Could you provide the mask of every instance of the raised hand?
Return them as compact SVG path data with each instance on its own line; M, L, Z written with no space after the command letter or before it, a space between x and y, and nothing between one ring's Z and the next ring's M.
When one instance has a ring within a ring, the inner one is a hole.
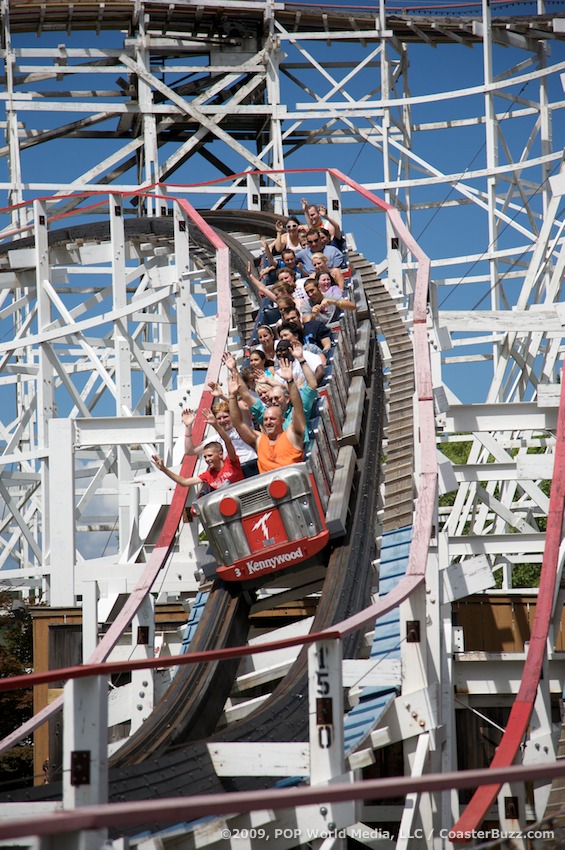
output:
M230 377L228 381L228 388L230 395L236 396L239 390L239 380L236 378Z
M299 361L303 359L303 347L302 343L298 340L293 340L291 344L292 352L295 358Z
M211 410L207 409L203 409L202 414L208 425L215 427L216 423L216 418L214 414Z
M293 380L292 361L283 355L278 357L279 364L279 368L278 373L287 383Z
M230 372L236 371L237 365L235 357L229 352L225 352L222 356L222 362Z
M196 417L196 413L189 409L184 409L181 416L183 424L188 428L192 426L194 422Z
M159 470L163 471L165 466L163 459L159 456L157 455L152 455L152 460L155 465Z
M223 397L222 385L218 382L210 381L208 384L213 396L218 398Z

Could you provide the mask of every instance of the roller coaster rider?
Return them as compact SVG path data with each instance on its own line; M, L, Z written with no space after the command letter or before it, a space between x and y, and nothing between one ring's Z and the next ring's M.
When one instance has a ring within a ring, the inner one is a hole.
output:
M229 384L229 402L231 419L240 436L257 451L259 472L266 472L295 463L299 463L303 458L304 436L306 428L306 420L301 397L294 381L292 361L287 357L280 357L278 374L287 384L291 403L293 407L291 423L285 430L283 426L283 414L279 405L270 404L264 411L263 420L263 432L255 430L244 424L238 403L239 381L237 376L230 375Z
M242 480L244 476L239 459L237 455L232 442L224 429L210 410L203 410L202 412L208 424L215 428L219 436L225 445L227 456L223 458L223 446L219 441L211 441L206 444L202 453L208 469L199 475L188 478L179 475L164 465L163 459L157 455L153 455L152 459L156 467L179 485L187 487L199 484L204 485L199 495Z

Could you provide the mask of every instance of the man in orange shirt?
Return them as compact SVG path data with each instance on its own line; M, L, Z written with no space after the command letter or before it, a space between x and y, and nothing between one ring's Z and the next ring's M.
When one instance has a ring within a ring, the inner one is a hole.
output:
M264 432L257 431L244 424L237 400L239 382L236 377L229 377L229 393L230 415L234 426L243 440L253 447L257 453L259 473L265 472L301 461L303 457L303 446L306 421L301 396L293 380L292 359L280 357L278 375L286 381L293 410L291 423L285 431L283 427L283 414L279 405L271 405L265 409L263 417Z

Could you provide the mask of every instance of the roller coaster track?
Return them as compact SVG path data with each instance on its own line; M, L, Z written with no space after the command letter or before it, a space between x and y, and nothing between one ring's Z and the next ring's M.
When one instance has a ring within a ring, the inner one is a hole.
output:
M367 422L359 460L360 473L356 489L354 511L349 532L346 541L335 548L329 558L324 590L310 630L317 632L345 618L366 605L369 597L371 561L374 557L373 535L365 531L372 526L376 500L375 489L372 485L379 465L380 431L382 416L382 394L378 359L373 354L369 377ZM270 740L276 728L277 741L304 740L307 736L307 717L305 699L295 697L306 693L306 653L302 652L293 667L273 693L267 704L254 712L234 730L221 733L209 740ZM174 789L167 783L168 791L154 789L154 793L179 793L186 778L178 775L183 765L197 757L191 750L177 748L163 759L174 761L175 767L170 774L176 784ZM147 741L144 734L131 760L132 748L128 741L123 747L128 761L147 757ZM140 771L124 769L119 773L123 783L128 775L133 783L135 775L146 776L146 764ZM348 658L357 652L358 637L344 648ZM198 703L206 706L207 714L209 694L203 694ZM118 763L124 762L121 749L118 754ZM201 709L196 708L193 712L197 717ZM240 787L239 781L235 779L231 782ZM188 699L192 701L194 695L189 693ZM216 586L213 598L219 593ZM125 799L122 792L117 799ZM179 700L187 699L186 695Z
M313 629L319 630L350 615L366 605L368 601L371 562L375 555L371 534L361 534L371 523L374 501L373 489L368 482L375 480L380 448L380 424L382 420L382 391L380 387L380 367L375 367L374 351L370 361L370 411L365 432L365 442L370 460L362 464L363 472L359 485L361 492L362 518L353 523L356 532L351 538L356 542L339 547L329 560L328 575L332 576L333 593L326 595L326 602L319 605ZM214 603L207 606L206 615L197 634L195 647L238 643L243 641L248 607L241 596L236 597L220 583L216 583L212 596ZM175 732L183 725L179 719L180 714L186 715L186 726L192 729L192 735L207 735L212 730L202 723L202 717L210 718L207 722L213 726L215 713L211 710L210 693L215 690L218 710L222 707L226 695L218 686L218 675L200 673L197 678L206 682L205 690L206 712L202 712L198 699L187 699L186 694L194 694L194 671L188 672L192 668L184 668L188 684L183 684L183 675L178 675L175 690L177 697L164 700L163 704L173 711ZM128 236L142 239L162 238L170 227L170 222L159 220L144 222L135 221L127 223ZM228 221L240 230L264 230L273 224L266 215L241 214L233 222L234 216L227 214L215 215L215 223ZM53 240L74 241L81 239L105 238L99 229L88 226L83 229L71 229L52 236ZM155 741L156 750L162 739L154 734L159 712L154 712L155 717L144 727L139 748L147 759L148 740ZM248 327L250 310L248 306L239 312L238 324L243 330ZM351 562L361 565L354 580L347 576L347 566ZM204 266L211 261L202 246L198 246L199 262ZM297 676L301 680L305 674L303 661L300 673L285 677L285 686L291 684ZM247 259L246 252L236 248L236 263L243 264ZM166 728L165 737L171 737L171 721L161 722ZM234 249L233 239L222 234L223 239ZM128 758L120 752L116 761L120 764ZM296 739L297 733L293 727L289 734L289 739ZM224 664L219 678L226 680ZM275 713L280 716L280 696ZM302 719L302 736L305 730L305 715ZM255 719L249 722L256 731L257 724ZM351 557L352 546L356 555ZM21 239L18 246L23 247Z
M343 633L346 638L345 656L354 655L360 626L368 619L355 613L367 605L371 561L374 555L373 534L366 534L374 516L380 444L379 430L383 422L380 372L374 351L369 359L368 382L368 411L359 451L359 473L352 510L353 519L344 543L335 549L330 558L327 569L331 592L323 594L312 629L314 633L334 622L346 620ZM163 755L157 755L144 763L116 768L111 780L111 800L138 800L153 796L185 794L188 781L195 792L201 787L208 793L218 788L266 787L274 781L270 778L219 781L212 767L205 742L196 742L186 745L179 743ZM214 736L208 740L272 740L275 728L277 740L301 740L306 736L307 720L305 702L296 696L305 692L305 655L304 651L289 674L274 692L267 705L231 730ZM414 382L407 365L409 340L401 321L394 316L395 306L375 277L372 267L357 256L352 260L367 288L369 308L378 315L383 303L381 329L385 335L389 333L391 354L400 353L397 362L393 355L389 379L389 389L394 389L389 398L389 421L399 416L407 425L405 395L411 396ZM380 611L388 610L421 582L423 575L419 566L413 562L405 585L386 602L373 606ZM405 506L399 505L399 498L393 498L396 516L384 517L390 528L398 527L405 517L412 516L413 500L412 487L403 487ZM423 519L421 534L427 535L430 492L424 487L422 491ZM17 795L19 799L44 799L57 791L52 785L50 789L37 789L38 793ZM420 388L420 398L427 404L427 387L424 383ZM353 576L347 570L352 563L359 568ZM391 326L397 337L395 343L389 330ZM394 475L389 480L394 485Z
M205 742L185 743L182 736L204 737L210 734L229 690L236 669L227 672L225 663L182 668L170 691L142 729L119 750L111 773L110 796L112 800L128 800L185 793L189 773L194 792L216 790L219 783L208 756ZM332 590L323 594L312 627L316 632L350 616L367 605L370 586L371 563L375 555L372 534L365 531L373 524L377 493L373 482L378 478L383 402L379 360L375 349L369 359L368 413L359 459L360 472L356 489L351 528L345 542L334 550L327 565L327 584ZM307 736L307 715L305 701L295 697L306 690L306 654L302 652L292 669L272 695L268 703L236 727L209 739L238 740L269 740L276 727L278 740L304 740ZM401 319L396 319L396 306L376 277L373 266L354 254L351 265L359 276L373 317L380 317L380 325L391 350L392 360L389 376L389 424L401 417L406 428L404 395L411 399L413 383L409 365L414 361L404 355L411 344ZM192 649L235 644L245 641L248 605L242 595L236 595L220 583L216 583ZM410 486L404 488L405 498L391 497L389 503L394 509L384 511L387 527L395 527L413 513L411 478ZM231 214L221 214L213 224L230 222L232 228L249 231L266 229L265 216L241 215L235 223ZM267 777L260 780L231 780L230 787L267 787L275 781ZM249 325L249 304L239 310L238 325L243 329ZM358 640L356 636L348 640L345 650L347 656L355 656ZM52 796L56 789L54 785L47 789L37 789L32 798ZM385 471L385 492L395 479ZM205 251L199 247L201 264L206 265ZM77 238L77 233L64 233L64 239ZM235 257L242 263L246 259L240 250ZM232 240L222 234L222 239L233 247ZM394 437L391 432L388 440L389 448ZM142 231L148 229L134 223Z

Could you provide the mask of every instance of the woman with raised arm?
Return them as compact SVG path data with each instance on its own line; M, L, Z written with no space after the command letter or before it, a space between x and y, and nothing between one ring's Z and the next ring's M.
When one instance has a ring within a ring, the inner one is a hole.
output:
M284 249L289 248L298 251L301 247L298 230L299 226L299 220L294 216L290 216L285 224L282 220L277 220L276 225L276 238L270 244L271 250L280 255Z

